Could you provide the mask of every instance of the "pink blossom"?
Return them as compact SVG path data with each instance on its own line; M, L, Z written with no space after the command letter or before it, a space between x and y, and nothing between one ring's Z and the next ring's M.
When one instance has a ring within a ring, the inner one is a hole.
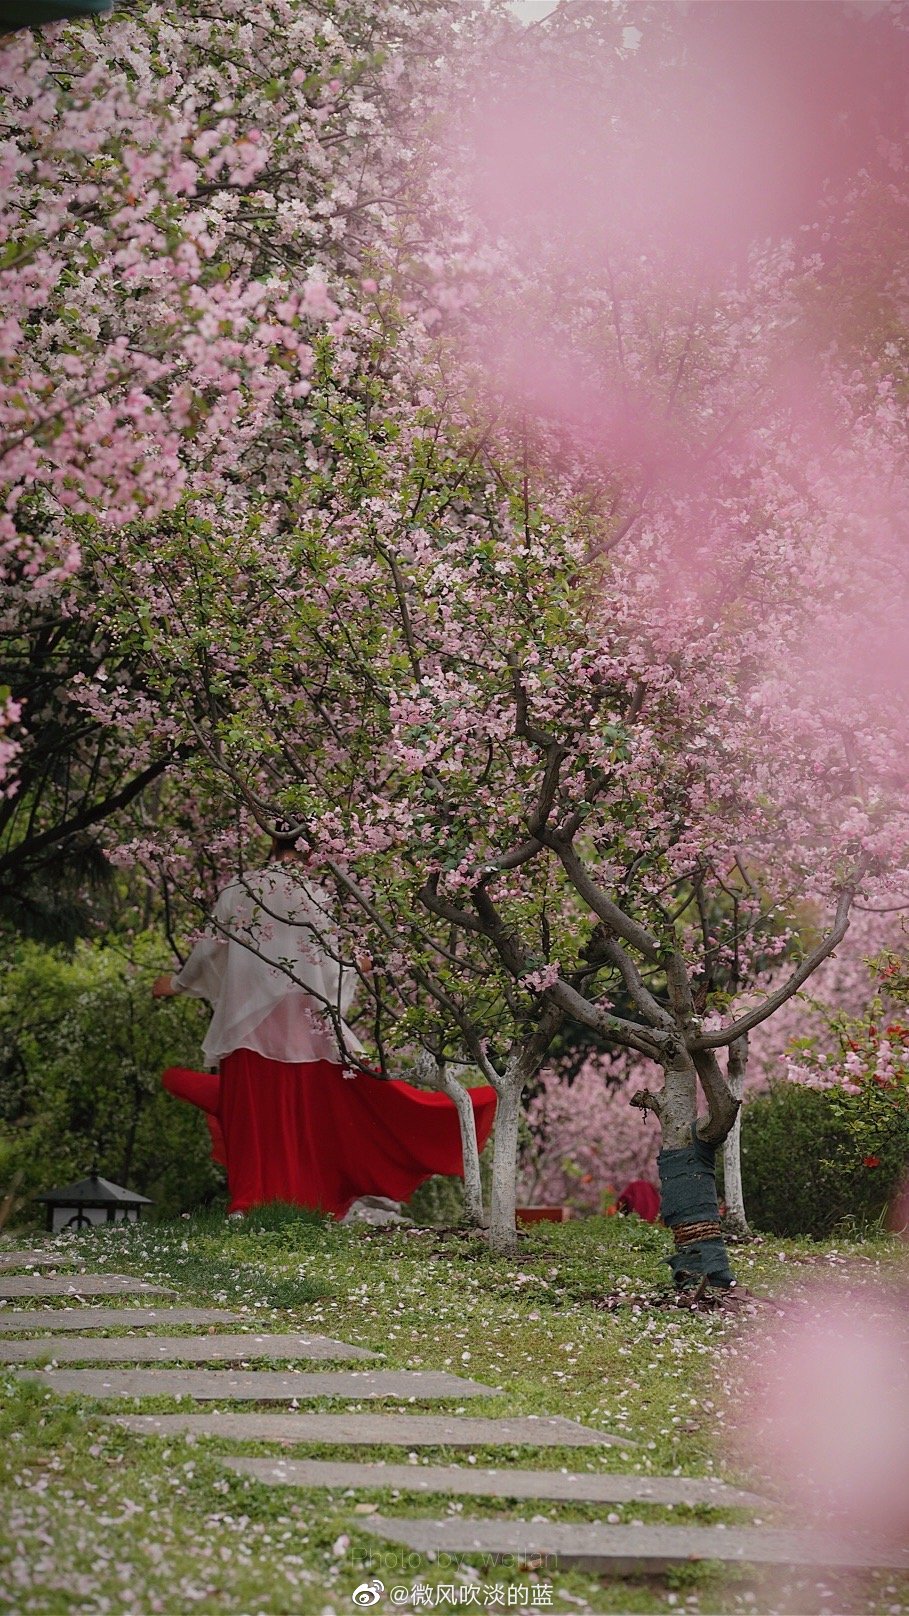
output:
M577 1206L603 1212L628 1181L637 1178L657 1182L656 1156L660 1147L658 1125L629 1105L630 1095L657 1074L646 1071L646 1063L636 1063L630 1072L627 1058L591 1056L571 1078L565 1067L550 1067L541 1072L538 1089L528 1104L529 1140L523 1149L519 1193L524 1200Z

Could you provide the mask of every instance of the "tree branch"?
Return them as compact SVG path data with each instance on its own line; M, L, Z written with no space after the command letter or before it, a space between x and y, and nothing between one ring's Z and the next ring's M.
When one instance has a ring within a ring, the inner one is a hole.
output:
M486 935L486 929L478 918L438 895L438 874L432 874L418 893L418 898L429 911L437 916L462 929L478 934Z
M740 1108L740 1101L734 1098L716 1057L711 1050L694 1050L692 1056L708 1105L708 1115L697 1124L697 1136L705 1143L716 1146L723 1142L733 1127Z
M550 1002L546 1004L530 1038L511 1052L506 1070L506 1081L519 1082L522 1089L536 1073L564 1019L564 1013L560 1007Z
M590 1026L605 1036L654 1058L659 1058L659 1041L644 1028L614 1015L589 1001L562 977L543 990L542 997L582 1024ZM515 935L499 914L484 887L480 884L471 895L484 930L510 973L519 981L531 973L531 961Z
M517 660L513 655L509 655L508 664L512 679L515 707L515 732L518 737L526 739L543 751L548 751L559 746L555 738L535 725L530 718L528 698L520 677L520 670Z
M171 765L176 754L173 754L148 766L119 791L86 809L81 810L59 824L37 835L25 838L0 858L0 873L13 868L47 848L58 844L98 823L126 806Z
M563 835L542 834L541 839L559 858L572 884L591 910L616 934L638 951L649 963L660 963L660 949L657 940L641 925L623 912L603 891L595 881L568 839Z
M616 939L606 938L602 946L602 955L618 969L629 993L638 1009L650 1025L667 1031L672 1025L672 1017L648 989L635 964Z
M766 1020L796 993L802 985L831 954L842 940L848 928L851 909L859 883L869 867L870 859L864 858L841 891L833 926L827 935L790 976L785 983L760 1005L727 1027L714 1032L700 1034L691 1045L692 1053L727 1046Z
M661 1040L659 1035L613 1014L594 1004L562 978L545 989L544 996L580 1024L588 1026L610 1040L625 1047L632 1048L658 1062L661 1058Z

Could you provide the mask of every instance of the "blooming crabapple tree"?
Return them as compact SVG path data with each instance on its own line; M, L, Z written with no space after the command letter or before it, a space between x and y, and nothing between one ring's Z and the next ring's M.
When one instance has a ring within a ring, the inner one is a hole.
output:
M748 274L705 294L654 260L611 265L595 351L587 342L594 316L542 277L535 310L588 361L596 426L610 427L609 396L630 389L632 432L606 431L610 473L584 440L545 487L541 436L500 433L454 406L441 416L433 395L464 394L464 378L447 357L434 375L417 340L377 324L352 363L353 336L345 341L341 387L328 362L308 409L307 470L268 504L237 488L188 503L149 543L95 544L95 562L109 589L123 583L167 634L145 632L171 722L258 805L296 807L311 818L361 927L369 923L391 997L403 991L405 1007L377 1019L376 1046L408 1038L428 1003L437 1017L435 1055L472 1058L501 1089L492 1235L508 1240L518 1099L505 1073L527 1040L567 1015L664 1067L663 1096L644 1091L670 1150L688 1148L699 1078L708 1097L707 1142L719 1142L734 1117L746 1033L785 1002L840 940L868 860L899 857L899 834L889 837L896 711L861 742L864 703L832 678L811 619L831 642L855 626L836 604L854 584L840 536L862 494L874 518L903 456L884 317L871 348L848 299L859 281L842 246L831 271L784 249L755 258ZM825 399L824 442L836 441L835 470L820 458L803 397L783 384L789 371L817 358L810 314L836 294L857 362L850 372L838 353L812 378L811 405ZM832 904L832 927L816 939L802 923L798 968L740 1016L726 1016L727 1002L785 942L790 910L807 892ZM888 600L874 589L861 602L884 624ZM893 308L897 277L881 284L881 308ZM470 1014L442 967L470 987ZM732 1069L721 1074L713 1050L731 1045ZM429 950L411 979L408 949Z
M655 1116L689 1204L708 1154L732 1128L745 1037L786 1003L842 939L856 894L905 859L898 739L905 684L868 712L868 658L857 656L862 622L893 626L899 615L898 491L905 458L891 339L901 324L901 271L885 253L871 319L848 272L867 231L868 190L853 197L852 224L834 255L772 246L707 283L658 231L643 253L636 223L609 253L576 258L535 218L533 255L479 245L472 293L457 257L433 304L439 351L400 317L395 295L410 289L408 254L371 232L377 290L373 317L355 320L339 276L323 274L330 337L320 340L305 295L310 257L279 245L300 181L295 171L258 221L258 140L238 140L216 88L213 121L242 160L186 193L216 243L199 279L215 350L250 336L231 299L255 306L248 370L186 412L183 493L151 503L126 501L108 518L80 480L60 526L104 591L109 632L143 659L158 712L137 715L137 732L197 751L197 770L266 817L299 815L339 893L351 954L365 942L378 963L363 985L376 1060L421 1045L440 1073L470 1060L500 1093L490 1237L502 1249L513 1243L515 1159L521 1092L565 1017L659 1066L664 1088L637 1096ZM563 18L587 17L570 50L623 89L622 113L652 106L660 73L644 54L646 96L619 84L613 13L567 6ZM682 1276L729 1277L709 1216L683 1210ZM418 219L451 217L473 251L460 203L421 147L413 185L431 168ZM793 955L781 982L742 1006L729 993L752 985L774 947ZM462 360L485 344L501 363L498 393ZM141 289L155 217L156 195L135 246ZM525 186L507 217L521 231L534 193ZM834 342L824 321L833 305L851 313ZM482 319L490 308L503 320L505 349ZM804 922L804 898L819 900L823 923ZM169 465L164 443L142 464ZM855 557L869 564L856 594ZM847 646L836 668L825 647ZM273 115L256 100L256 126Z
M392 234L403 252L409 235L398 204L409 122L432 88L441 38L451 39L453 15L466 41L476 8L462 0L343 0L338 4L198 0L176 10L142 3L99 25L88 20L0 41L0 579L27 618L37 592L58 593L60 618L91 610L85 593L74 603L66 588L80 567L77 521L91 516L109 531L174 510L188 492L219 498L249 478L264 488L283 488L306 448L282 423L297 420L309 386L313 333L327 329L342 337L374 243ZM0 687L0 765L14 784L17 758L28 776L29 734L18 731L23 695Z
M902 16L858 17L849 7L698 7L683 15L664 7L566 7L488 55L443 137L440 168L460 203L462 224L498 261L488 300L480 296L465 341L501 410L550 427L555 463L598 498L607 546L626 552L619 575L653 641L673 656L678 636L739 621L738 701L761 705L766 760L782 761L798 732L834 791L832 749L841 744L841 802L851 801L857 848L880 837L887 808L905 784L892 718L904 709L909 672L904 653L909 613L906 567L904 371L898 356L904 326L906 159L903 91L909 35ZM735 862L733 885L709 892L695 870L687 903L701 925L705 983L715 1012L766 972L768 953L729 946L739 920L714 927L711 916L758 894L768 874L761 854ZM753 635L753 613L767 608L736 573L756 566L771 588L770 549L776 548L782 591L769 633ZM782 908L796 895L830 897L829 870L809 837ZM753 1005L745 1007L729 1050L728 1082L734 1099L741 1095ZM844 725L867 723L867 702L882 716L880 745L855 756ZM734 1126L723 1151L738 1222L743 1223ZM816 90L808 123L799 122L808 63ZM805 618L796 570L816 604L817 623Z
M856 893L903 850L904 819L886 792L891 755L886 727L856 738L849 779L862 779L874 798L872 814L845 800L842 736L823 688L803 694L779 683L817 605L803 588L806 565L829 585L840 556L817 494L790 475L791 422L763 423L761 463L741 452L721 516L741 537L731 553L711 504L698 506L715 609L665 590L671 508L658 508L636 550L609 549L568 488L537 472L533 441L510 445L453 399L444 415L433 401L423 339L415 338L410 373L406 332L387 353L365 342L359 375L336 385L328 344L314 370L309 401L318 469L291 485L284 515L254 516L244 532L215 507L188 507L158 527L155 549L92 532L96 564L120 599L120 633L133 633L140 576L144 643L174 726L198 748L198 767L215 771L264 818L296 815L310 827L315 861L338 884L352 953L366 944L377 965L365 982L374 1055L384 1063L420 1042L439 1064L471 1061L499 1091L490 1239L505 1250L514 1239L515 1160L521 1093L565 1017L658 1065L665 1081L635 1098L658 1118L664 1151L689 1165L693 1131L709 1151L724 1141L739 1105L717 1051L737 1053L750 1031L786 1003L843 939ZM793 964L772 991L730 1009L726 980L748 983L775 953L790 950ZM711 1226L702 1236L708 1277L726 1278L726 1258ZM796 927L805 889L826 899L826 920ZM804 550L787 554L783 534L804 536ZM682 1243L683 1276L698 1258ZM698 1119L698 1084L708 1111Z

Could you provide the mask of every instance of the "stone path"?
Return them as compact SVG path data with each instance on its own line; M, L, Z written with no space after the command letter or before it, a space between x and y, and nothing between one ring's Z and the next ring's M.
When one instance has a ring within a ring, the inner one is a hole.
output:
M173 1291L169 1288L138 1281L133 1276L107 1274L70 1276L60 1275L11 1275L0 1279L0 1299L15 1299L31 1297L121 1295L142 1294L173 1295Z
M0 1250L0 1271L4 1270L35 1267L71 1267L77 1259L70 1253L59 1254L45 1249L37 1250Z
M602 1503L646 1502L656 1504L745 1508L766 1507L766 1501L755 1495L709 1479L612 1474L471 1467L254 1458L225 1458L227 1468L259 1481L295 1487L360 1490L390 1489L411 1493Z
M366 1414L254 1414L238 1413L142 1415L116 1416L118 1423L139 1434L171 1436L180 1433L224 1437L242 1441L266 1441L366 1446L436 1446L470 1448L479 1446L600 1447L620 1440L565 1419L528 1417L486 1418L420 1414L372 1413Z
M697 1560L829 1570L909 1568L909 1552L889 1557L843 1541L765 1527L613 1526L601 1524L452 1518L438 1520L371 1517L364 1519L364 1528L379 1537L425 1553L515 1555L526 1560L555 1558L559 1566L620 1575L654 1573Z
M197 1400L284 1402L322 1398L454 1398L495 1395L496 1389L443 1372L389 1371L280 1371L178 1370L158 1368L147 1370L66 1370L20 1371L24 1379L37 1380L59 1393L98 1397L187 1397Z
M0 1342L0 1362L152 1363L152 1368L19 1370L21 1377L60 1394L78 1394L109 1400L158 1396L285 1405L280 1412L228 1410L162 1414L108 1414L105 1419L136 1435L169 1438L186 1435L303 1445L465 1448L600 1449L608 1445L634 1451L635 1443L558 1417L483 1418L462 1413L297 1412L291 1402L319 1398L463 1399L496 1394L497 1389L445 1372L398 1370L167 1369L166 1363L312 1359L322 1362L376 1357L365 1349L307 1333L217 1333L212 1327L251 1321L212 1307L76 1307L0 1312L0 1332L30 1332L30 1340ZM508 1517L391 1518L351 1504L367 1532L415 1552L469 1557L513 1555L531 1564L548 1562L615 1576L658 1572L698 1560L817 1569L909 1568L909 1555L879 1558L861 1546L758 1526L580 1523ZM487 1467L224 1456L225 1470L269 1485L357 1492L397 1489L401 1494L530 1500L537 1504L652 1504L766 1510L761 1499L711 1479ZM172 1291L117 1275L27 1275L0 1277L0 1298L171 1295ZM206 1334L72 1338L74 1330L162 1329L179 1324L210 1328ZM6 1255L20 1267L36 1252Z
M171 1327L190 1325L209 1326L241 1324L249 1321L241 1315L217 1308L116 1308L84 1306L26 1310L8 1310L0 1307L0 1334L33 1332L38 1330L67 1331L84 1331L100 1329Z
M320 1336L287 1335L207 1335L199 1337L135 1336L105 1337L81 1340L72 1337L57 1342L46 1338L0 1343L0 1363L19 1363L39 1360L52 1356L57 1363L94 1362L127 1363L236 1361L258 1359L288 1361L301 1359L331 1361L371 1359L376 1356L365 1349Z

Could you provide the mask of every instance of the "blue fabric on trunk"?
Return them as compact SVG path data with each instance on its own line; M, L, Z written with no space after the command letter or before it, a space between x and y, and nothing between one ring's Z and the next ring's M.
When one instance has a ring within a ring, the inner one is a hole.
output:
M72 18L106 14L112 10L112 0L9 0L9 4L0 0L0 30L28 27L38 27Z
M692 1146L661 1151L658 1156L661 1191L661 1215L667 1226L674 1229L679 1225L719 1220L715 1167L715 1149L698 1138L695 1124L692 1128ZM680 1288L705 1276L710 1284L727 1287L735 1283L723 1239L716 1237L692 1241L680 1248L668 1259L676 1284Z

